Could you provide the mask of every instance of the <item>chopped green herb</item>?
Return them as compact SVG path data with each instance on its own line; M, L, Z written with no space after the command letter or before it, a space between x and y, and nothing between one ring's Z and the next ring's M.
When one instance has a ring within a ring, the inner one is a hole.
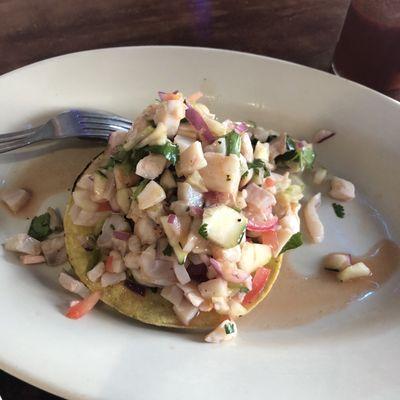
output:
M173 252L173 248L168 244L164 250L163 249L163 254L166 256L171 256Z
M305 169L311 169L313 165L315 159L315 155L312 144L303 144L301 147L296 144L299 143L289 136L287 136L286 143L286 147L287 151L283 154L276 157L275 162L281 167L287 168L295 172L303 171Z
M235 332L235 328L234 324L230 322L226 322L224 326L225 332L227 335L230 334L231 334Z
M234 131L232 131L225 135L226 145L226 155L234 154L238 156L239 156L240 152L241 144L241 138L239 134Z
M149 179L143 179L136 188L132 196L132 200L136 200L138 196L143 190L149 182Z
M205 239L209 238L208 237L208 235L207 228L208 224L202 224L199 229L198 233Z
M288 242L284 246L279 254L281 254L289 250L291 250L301 246L303 244L302 237L301 233L299 232L293 235L292 235Z
M42 241L48 237L52 232L51 228L50 227L50 214L47 212L39 216L35 216L31 222L28 232L28 235L40 241Z
M152 153L160 154L162 155L169 161L174 165L179 161L179 158L180 154L178 145L171 143L173 142L167 141L164 145L160 145L148 146L147 149Z
M333 203L332 202L332 206L337 217L340 218L344 218L345 214L345 212L344 208L341 204Z
M241 179L243 179L247 177L249 173L248 169L247 171L242 174Z
M245 230L243 230L243 231L239 237L238 242L239 245L242 241L245 234ZM242 210L236 210L240 212Z
M242 293L248 293L249 291L250 290L246 287L242 286L241 288L240 286L239 292Z
M117 151L113 154L110 157L110 158L105 166L106 170L107 169L113 168L116 164L120 164L129 160L129 158L131 155L131 151L124 150L122 145L118 145L116 149Z
M254 168L265 168L265 162L260 159L256 159L252 162L248 162L248 165L249 169Z
M190 122L186 119L188 118L182 118L180 122L181 123L188 123Z
M248 168L250 169L254 169L254 173L257 175L261 174L260 173L260 169L264 171L264 177L270 176L270 172L266 165L264 161L260 159L256 159L252 162L248 162Z

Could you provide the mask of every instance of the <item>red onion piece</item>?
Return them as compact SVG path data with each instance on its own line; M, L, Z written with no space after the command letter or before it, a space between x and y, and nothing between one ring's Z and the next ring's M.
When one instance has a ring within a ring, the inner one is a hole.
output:
M186 103L186 104L188 108L186 109L185 116L187 119L193 126L196 130L200 132L205 140L210 144L214 142L216 138L214 137L200 113L193 108L190 104Z
M247 224L247 228L245 228L249 231L258 232L263 232L275 229L278 223L278 218L277 216L273 216L268 220L261 224L256 223L253 221L249 220Z
M146 293L146 287L142 285L137 282L132 278L128 278L124 283L125 286L132 291L141 296L144 297Z
M207 266L203 263L197 265L191 264L187 267L187 271L191 279L192 280L199 283L204 282L208 280L207 273Z
M211 265L220 276L224 279L229 282L236 283L241 283L246 281L249 277L249 273L240 269L232 268L223 269L221 264L216 260L212 258L210 258L210 263Z
M114 231L113 233L113 237L120 240L127 241L129 239L130 235L130 233L125 231Z
M238 133L242 133L247 131L248 129L248 125L243 122L238 122L234 124L234 130Z
M176 219L177 218L175 214L169 214L167 221L167 222L171 224L175 223Z
M313 138L313 143L321 143L326 140L334 136L336 133L329 130L322 129L315 134Z
M190 209L190 214L193 216L198 217L202 217L203 215L203 208L196 206L191 206Z
M158 94L161 101L163 101L165 97L166 93L161 91L159 91Z
M224 275L223 274L222 266L221 265L218 261L213 258L210 258L209 260L211 265L220 276Z
M301 141L297 143L296 146L296 147L300 149L304 147L306 146L304 145L308 144L304 141Z

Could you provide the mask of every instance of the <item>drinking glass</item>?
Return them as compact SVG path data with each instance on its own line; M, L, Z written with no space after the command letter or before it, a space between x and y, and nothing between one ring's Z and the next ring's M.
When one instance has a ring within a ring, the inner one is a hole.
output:
M332 67L336 74L390 95L393 92L400 92L400 0L352 0L350 4L341 34L334 55Z

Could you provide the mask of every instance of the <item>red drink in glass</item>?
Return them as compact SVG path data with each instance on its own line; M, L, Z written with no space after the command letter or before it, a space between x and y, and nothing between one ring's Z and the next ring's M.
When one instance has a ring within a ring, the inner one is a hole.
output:
M336 74L355 81L377 90L385 92L400 89L400 0L353 0L350 5L338 44L336 48L332 66Z

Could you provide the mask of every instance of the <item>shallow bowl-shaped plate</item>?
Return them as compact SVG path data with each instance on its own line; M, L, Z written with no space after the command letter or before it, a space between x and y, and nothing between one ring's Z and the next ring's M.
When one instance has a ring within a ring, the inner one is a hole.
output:
M396 274L374 295L313 322L288 329L267 327L262 324L243 321L238 340L219 346L203 344L198 334L156 329L131 321L101 306L80 321L67 320L62 313L70 296L59 289L56 282L57 270L44 267L22 268L13 257L2 253L0 263L0 367L25 380L64 397L75 399L193 399L216 398L232 400L268 396L277 399L341 398L362 399L397 399L400 388L398 374L400 354L399 296L396 290L399 278ZM400 103L361 86L325 73L274 59L227 51L193 48L165 47L139 47L106 49L73 54L37 63L0 77L0 131L8 131L43 121L53 113L72 107L87 107L111 111L132 118L156 96L157 91L179 89L187 93L202 89L216 114L235 119L255 120L266 127L286 130L296 136L308 138L319 128L328 128L338 132L334 140L317 150L320 160L332 172L355 182L364 211L352 207L358 219L348 218L339 223L329 207L321 210L328 231L327 240L320 246L307 246L289 256L301 274L312 274L320 255L339 249L362 254L384 235L396 240L400 233L400 212L398 204L400 176L397 172L400 153ZM46 151L41 147L0 156L0 176L7 181L12 170ZM1 209L1 239L26 228L26 221L13 219ZM254 312L249 321L262 321L268 300ZM62 193L48 200L53 204L63 204L68 194ZM43 179L51 175L49 167L38 172ZM51 151L56 152L59 147L52 145ZM85 165L76 165L78 172Z

